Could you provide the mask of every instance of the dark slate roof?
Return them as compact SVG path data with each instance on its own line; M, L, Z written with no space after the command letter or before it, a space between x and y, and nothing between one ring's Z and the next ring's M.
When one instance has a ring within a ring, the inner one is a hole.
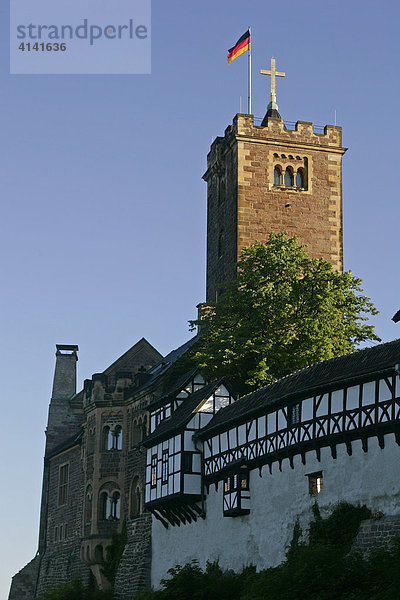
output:
M185 426L192 416L193 412L202 401L206 399L223 383L229 390L232 395L232 392L228 383L223 377L211 383L207 384L200 389L193 393L187 398L183 400L182 404L172 413L171 417L164 419L152 434L149 435L143 443L144 447L149 447L162 440L170 437Z
M398 310L392 318L392 320L396 323L400 321L400 310Z
M47 460L67 450L68 449L80 444L84 433L80 431L69 438L54 448L49 452L45 456L46 461Z
M201 438L205 438L215 434L219 429L224 429L234 423L244 422L251 416L256 416L263 413L267 407L316 394L325 390L338 388L346 382L354 383L358 380L363 380L369 375L387 370L393 370L396 364L400 363L400 340L395 340L391 342L360 350L350 354L323 361L287 376L269 385L244 396L232 404L220 410L206 427L196 434Z
M175 398L186 386L197 373L198 369L196 367L184 373L180 378L179 377L170 389L162 396L152 401L149 407L149 410L153 410L159 406L163 404L170 398Z
M163 375L164 375L169 368L184 354L188 351L199 338L198 334L176 349L172 351L158 362L150 369L146 373L150 375L149 379L139 387L130 389L130 393L139 391L151 386Z

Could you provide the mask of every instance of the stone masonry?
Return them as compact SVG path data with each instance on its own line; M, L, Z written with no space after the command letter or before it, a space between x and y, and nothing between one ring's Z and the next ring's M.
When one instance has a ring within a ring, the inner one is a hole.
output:
M384 548L389 548L395 537L400 538L400 515L395 516L387 516L377 519L370 519L362 522L358 533L352 547L352 552L358 552L363 554L367 554L372 551Z
M342 222L342 156L346 150L342 146L342 133L340 127L327 125L322 133L315 133L312 123L298 121L294 130L290 130L285 127L283 119L270 117L266 126L255 126L253 115L238 114L225 132L225 136L216 138L207 157L207 170L203 177L208 183L207 258L207 301L214 301L222 283L235 277L237 260L243 247L258 241L266 241L270 232L287 231L290 236L297 235L301 243L307 243L311 257L328 259L339 271L343 268ZM283 177L287 169L294 175L293 185L287 185L283 179L280 186L274 182L274 167L280 168ZM300 168L304 176L303 187L296 186L296 173Z

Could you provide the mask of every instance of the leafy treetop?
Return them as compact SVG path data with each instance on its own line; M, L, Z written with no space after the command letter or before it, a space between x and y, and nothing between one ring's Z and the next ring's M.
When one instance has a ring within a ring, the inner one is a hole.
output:
M299 245L296 237L291 238L285 233L271 233L267 243L258 242L242 250L238 266L237 278L226 285L216 304L207 305L201 320L191 322L192 327L201 324L202 336L195 350L194 359L208 381L224 375L236 384L238 391L245 392L257 386L265 385L290 373L320 361L354 351L358 343L368 340L381 340L374 332L374 327L366 322L368 313L374 315L379 313L368 297L362 294L361 279L354 277L350 271L342 273L334 270L331 264L323 259L314 259L309 256L304 245Z

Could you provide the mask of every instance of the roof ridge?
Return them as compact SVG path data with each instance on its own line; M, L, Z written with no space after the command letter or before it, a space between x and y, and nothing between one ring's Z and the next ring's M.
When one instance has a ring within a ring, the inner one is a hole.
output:
M281 381L288 379L298 374L303 373L323 363L331 363L338 360L360 353L365 353L379 347L379 348L390 345L396 342L400 342L400 338L396 338L396 339L386 342L372 346L369 346L365 348L358 348L350 352L332 357L331 358L322 360L292 372L266 385L249 392L246 394L240 397L240 400L245 398L250 395L256 392L260 392L267 389Z

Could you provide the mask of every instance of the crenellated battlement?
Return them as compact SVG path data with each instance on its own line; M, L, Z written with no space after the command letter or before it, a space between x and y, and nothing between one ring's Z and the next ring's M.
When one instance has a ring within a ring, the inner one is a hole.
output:
M212 144L207 157L207 170L220 160L221 156L229 147L235 139L240 138L278 146L283 145L289 145L300 148L308 147L317 148L331 152L336 151L342 155L347 150L342 147L342 127L326 124L321 133L320 127L308 122L299 120L294 123L292 128L281 118L269 117L266 125L256 125L254 115L237 113L234 118L232 124L225 129L224 136L217 137ZM206 171L203 179L208 179Z

